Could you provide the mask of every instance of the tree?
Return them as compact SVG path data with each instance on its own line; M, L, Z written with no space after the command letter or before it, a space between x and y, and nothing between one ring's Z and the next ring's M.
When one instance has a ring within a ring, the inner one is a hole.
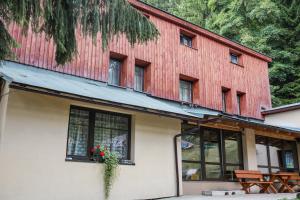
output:
M159 33L155 26L142 14L135 9L125 0L35 0L0 0L0 61L13 55L12 49L18 45L9 33L6 28L10 22L15 22L23 28L24 34L28 28L32 28L36 32L45 32L48 38L52 38L56 46L56 53L55 58L57 63L62 65L71 61L77 52L77 48L75 30L79 27L85 36L91 36L95 42L97 34L100 33L102 38L102 47L106 48L110 39L121 34L125 34L129 42L133 45L140 42L146 42L154 39L158 37Z

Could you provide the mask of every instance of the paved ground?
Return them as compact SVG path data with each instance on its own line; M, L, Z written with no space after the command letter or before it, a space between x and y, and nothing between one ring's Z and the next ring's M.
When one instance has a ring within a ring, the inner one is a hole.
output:
M295 193L293 194L284 193L280 194L251 194L245 195L227 196L204 196L198 195L200 196L186 196L175 198L177 197L165 199L166 200L240 200L238 199L245 200L271 200L294 199L296 198L296 194Z

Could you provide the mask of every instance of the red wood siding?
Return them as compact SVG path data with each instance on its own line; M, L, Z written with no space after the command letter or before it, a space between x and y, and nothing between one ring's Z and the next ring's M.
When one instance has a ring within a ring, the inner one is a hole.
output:
M237 91L245 93L246 97L244 116L258 118L262 118L260 111L261 106L267 108L271 107L268 73L268 64L266 60L249 52L243 51L242 55L243 67L237 65L231 64L229 55L230 49L241 51L240 48L233 49L233 47L199 33L193 32L196 35L195 40L197 47L193 49L180 44L179 37L181 28L176 24L151 14L150 20L155 23L161 34L157 41L131 47L123 36L115 40L110 43L108 50L103 53L100 43L100 37L97 38L97 46L93 45L90 38L83 38L82 34L78 31L78 54L72 63L62 67L56 65L54 58L55 56L53 40L46 40L45 34L33 34L30 30L27 36L22 35L20 28L15 25L11 25L9 29L12 34L20 44L20 48L15 50L18 62L66 73L102 81L107 81L108 75L108 68L110 52L112 52L126 56L124 67L126 67L123 79L123 84L127 87L133 88L134 80L134 68L136 59L149 63L147 70L147 91L155 96L172 100L179 101L179 77L184 76L191 77L196 80L197 87L199 91L194 92L193 103L213 109L222 110L222 87L230 88L232 94L230 99L232 107L230 110L233 114L237 112L237 102L236 95Z

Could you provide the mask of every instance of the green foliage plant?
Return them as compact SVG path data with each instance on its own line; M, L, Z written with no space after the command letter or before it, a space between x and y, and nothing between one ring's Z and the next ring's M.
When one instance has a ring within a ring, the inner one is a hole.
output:
M80 28L84 36L91 36L95 44L98 33L101 36L102 46L104 50L113 36L125 35L131 45L138 43L143 43L155 39L160 35L154 24L147 19L143 14L130 5L127 0L0 0L0 36L5 36L0 38L0 60L6 59L13 54L12 48L16 48L16 43L14 39L7 30L9 24L14 22L23 28L23 34L27 32L28 28L32 28L35 33L44 32L49 39L53 39L56 46L55 56L56 64L63 65L71 61L73 57L77 54L76 30Z
M92 149L92 151L91 149L93 161L94 160L98 162L103 162L104 164L104 191L105 199L108 199L110 195L111 190L115 179L116 177L116 172L119 165L119 160L117 154L114 153L109 151L106 147L103 147L99 145L98 145Z

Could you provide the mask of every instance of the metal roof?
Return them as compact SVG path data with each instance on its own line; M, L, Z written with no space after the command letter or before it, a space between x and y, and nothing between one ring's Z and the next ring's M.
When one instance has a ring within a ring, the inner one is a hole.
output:
M57 95L65 94L74 95L80 97L85 97L94 100L101 100L100 102L110 105L115 105L115 103L122 107L154 113L157 113L174 117L190 119L202 119L208 117L213 117L255 125L271 129L275 129L287 132L293 132L300 133L299 129L287 127L283 127L266 124L263 120L260 120L227 114L220 111L193 105L182 104L178 102L160 99L150 96L146 94L134 91L131 89L122 88L114 86L110 86L103 82L88 79L65 74L44 69L8 61L6 61L0 65L0 77L8 81L12 86L26 89L28 85L30 89L39 91L41 90L54 91Z
M5 61L0 67L0 77L8 79L14 84L18 84L35 87L37 88L50 90L62 93L71 94L94 99L98 99L107 102L111 102L120 104L124 106L129 106L132 108L141 108L146 110L144 111L152 111L163 112L167 114L172 114L179 115L183 117L197 117L192 114L187 112L177 107L170 105L159 100L148 96L148 95L128 89L114 86L109 86L105 83L93 80L60 73L13 62Z
M300 109L300 102L296 103L295 103L281 106L277 107L262 111L262 114L265 115L278 113L288 111L299 109Z

